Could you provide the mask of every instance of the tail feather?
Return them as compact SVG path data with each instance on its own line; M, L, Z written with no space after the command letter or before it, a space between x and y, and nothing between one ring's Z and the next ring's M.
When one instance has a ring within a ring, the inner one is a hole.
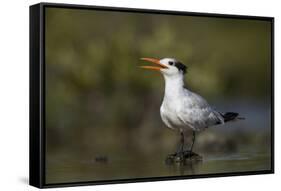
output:
M245 118L239 116L239 113L231 112L227 112L223 114L222 115L223 119L224 117L224 122L232 121L237 119L244 120Z

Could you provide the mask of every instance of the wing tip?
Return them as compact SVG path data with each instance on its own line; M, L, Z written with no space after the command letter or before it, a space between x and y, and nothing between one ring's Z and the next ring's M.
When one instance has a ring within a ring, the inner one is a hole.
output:
M233 112L227 112L223 114L222 115L224 119L224 122L232 121L237 119L241 120L245 120L245 118L244 117L240 117L239 114L240 113Z

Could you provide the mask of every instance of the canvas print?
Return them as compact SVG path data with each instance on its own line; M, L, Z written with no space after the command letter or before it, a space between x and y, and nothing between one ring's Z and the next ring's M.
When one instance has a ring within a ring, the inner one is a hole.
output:
M171 14L167 13L139 12L47 6L44 11L45 69L45 184L71 183L119 180L134 180L146 178L189 177L218 174L272 171L272 37L272 24L270 20L233 17Z

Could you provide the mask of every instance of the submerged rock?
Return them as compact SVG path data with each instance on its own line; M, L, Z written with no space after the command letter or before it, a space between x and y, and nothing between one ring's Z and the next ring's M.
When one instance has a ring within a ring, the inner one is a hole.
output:
M95 159L96 162L101 163L107 163L108 161L108 157L106 156L96 156Z

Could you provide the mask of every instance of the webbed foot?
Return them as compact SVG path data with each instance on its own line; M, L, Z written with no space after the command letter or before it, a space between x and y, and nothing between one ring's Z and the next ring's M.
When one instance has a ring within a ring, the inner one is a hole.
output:
M171 154L169 154L166 158L166 162L167 164L178 163L184 163L188 161L188 160L193 161L202 161L202 157L198 154L188 150L186 151L178 152Z

